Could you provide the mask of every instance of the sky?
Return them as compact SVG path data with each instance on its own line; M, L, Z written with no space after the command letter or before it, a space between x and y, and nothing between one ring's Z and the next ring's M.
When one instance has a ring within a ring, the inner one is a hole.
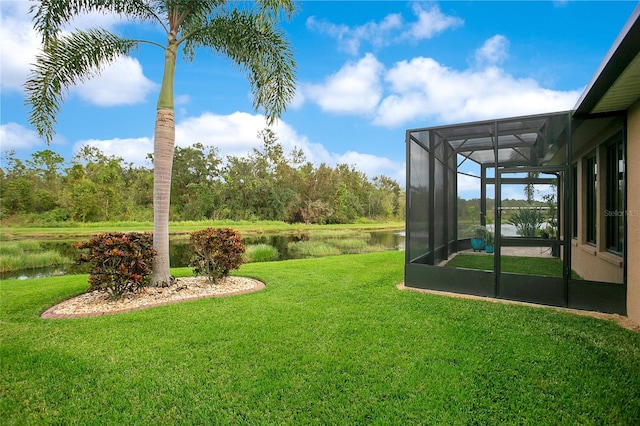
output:
M405 184L405 130L410 129L572 109L637 4L633 1L450 1L446 2L364 1L302 1L292 21L281 24L292 46L297 64L297 90L295 98L273 128L286 152L298 147L313 164L348 164L372 177L384 175ZM28 1L0 0L0 94L0 151L14 151L18 158L27 159L35 152L50 148L69 161L82 146L89 144L132 163L151 167L146 155L152 152L155 114L163 63L163 49L145 44L130 57L124 57L98 77L70 89L61 108L53 142L47 147L29 123L23 88L39 46L39 38L33 30ZM263 114L252 109L253 101L246 75L228 60L205 49L197 52L193 63L178 59L175 88L176 146L186 147L197 142L216 147L223 158L227 155L241 156L262 145L256 134L267 126ZM117 17L92 14L77 19L70 27L85 28L102 27L126 37L149 39L164 45L167 39L161 28L127 22Z

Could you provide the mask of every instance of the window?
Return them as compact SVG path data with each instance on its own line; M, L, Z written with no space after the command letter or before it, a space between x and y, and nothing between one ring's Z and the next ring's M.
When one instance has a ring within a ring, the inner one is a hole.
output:
M578 238L578 183L577 166L578 165L574 164L572 170L572 238Z
M585 161L585 172L586 194L585 200L586 202L585 208L586 214L586 242L592 244L596 245L597 227L597 166L596 155L595 152L587 157Z
M625 203L625 186L624 177L625 165L622 134L619 133L607 142L606 153L607 168L606 171L606 205L605 215L606 233L606 246L607 250L620 254L623 252L624 246Z

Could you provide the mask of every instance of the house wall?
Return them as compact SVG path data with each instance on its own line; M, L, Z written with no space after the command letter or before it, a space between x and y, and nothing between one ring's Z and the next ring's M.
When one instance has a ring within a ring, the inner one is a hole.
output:
M572 269L586 280L615 283L624 283L624 277L623 258L607 251L605 240L606 219L604 215L606 207L606 183L605 179L606 155L606 147L604 142L621 130L621 123L614 123L602 129L589 140L580 151L574 154L574 160L577 166L578 184L577 198L578 214L578 236L571 241L572 249L571 257ZM586 195L586 158L595 152L598 167L596 209L597 213L597 232L595 245L587 242Z
M627 181L627 208L628 212L627 219L627 257L628 261L627 276L627 309L628 317L636 323L640 325L640 262L637 261L640 257L640 197L638 197L638 188L640 188L640 99L628 110L627 125L627 154L626 159Z

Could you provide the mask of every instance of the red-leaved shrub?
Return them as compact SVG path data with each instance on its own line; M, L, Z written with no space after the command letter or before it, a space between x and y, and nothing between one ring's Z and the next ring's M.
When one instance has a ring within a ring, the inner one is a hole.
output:
M85 262L90 264L90 274L89 278L90 290L108 291L114 299L127 292L135 291L147 285L152 271L152 262L156 253L153 247L152 233L138 233L134 232L126 233L114 232L96 235L88 241L77 243L73 246L82 251L78 259L79 263Z
M242 242L240 234L235 230L228 228L220 228L218 229L208 228L203 230L193 231L190 235L190 243L192 247L193 254L190 260L190 265L193 269L194 275L199 276L206 276L213 285L219 278L227 276L232 269L238 269L243 262L243 255L245 248Z

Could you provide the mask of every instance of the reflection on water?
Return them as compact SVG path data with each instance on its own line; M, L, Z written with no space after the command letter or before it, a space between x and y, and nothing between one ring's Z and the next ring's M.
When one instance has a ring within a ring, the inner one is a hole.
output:
M317 241L325 241L337 238L335 237L317 237L307 234L289 234L287 235L268 235L249 237L243 237L243 243L247 246L261 244L266 244L276 248L278 251L278 260L284 260L295 258L295 254L289 250L289 243L312 240ZM362 233L362 238L366 240L368 247L376 247L385 250L404 250L404 243L405 239L404 232L392 231L372 231ZM188 266L191 250L187 240L180 240L178 241L172 241L170 245L170 251L171 265L175 267Z
M288 247L291 242L307 241L311 239L319 241L339 238L335 236L325 238L308 234L274 234L242 238L245 245L267 244L276 248L279 253L279 260L291 259L293 256ZM0 274L0 280L9 279L16 279L21 280L61 275L88 274L88 264L77 265L73 263L69 265L23 270ZM358 233L360 238L364 239L369 247L381 248L385 250L404 250L405 238L404 232L392 231L372 231ZM186 238L170 240L170 262L173 267L183 267L188 266L191 250ZM70 259L76 259L78 255L77 251L73 246L74 242L62 242L42 241L40 246L44 250L53 250Z

